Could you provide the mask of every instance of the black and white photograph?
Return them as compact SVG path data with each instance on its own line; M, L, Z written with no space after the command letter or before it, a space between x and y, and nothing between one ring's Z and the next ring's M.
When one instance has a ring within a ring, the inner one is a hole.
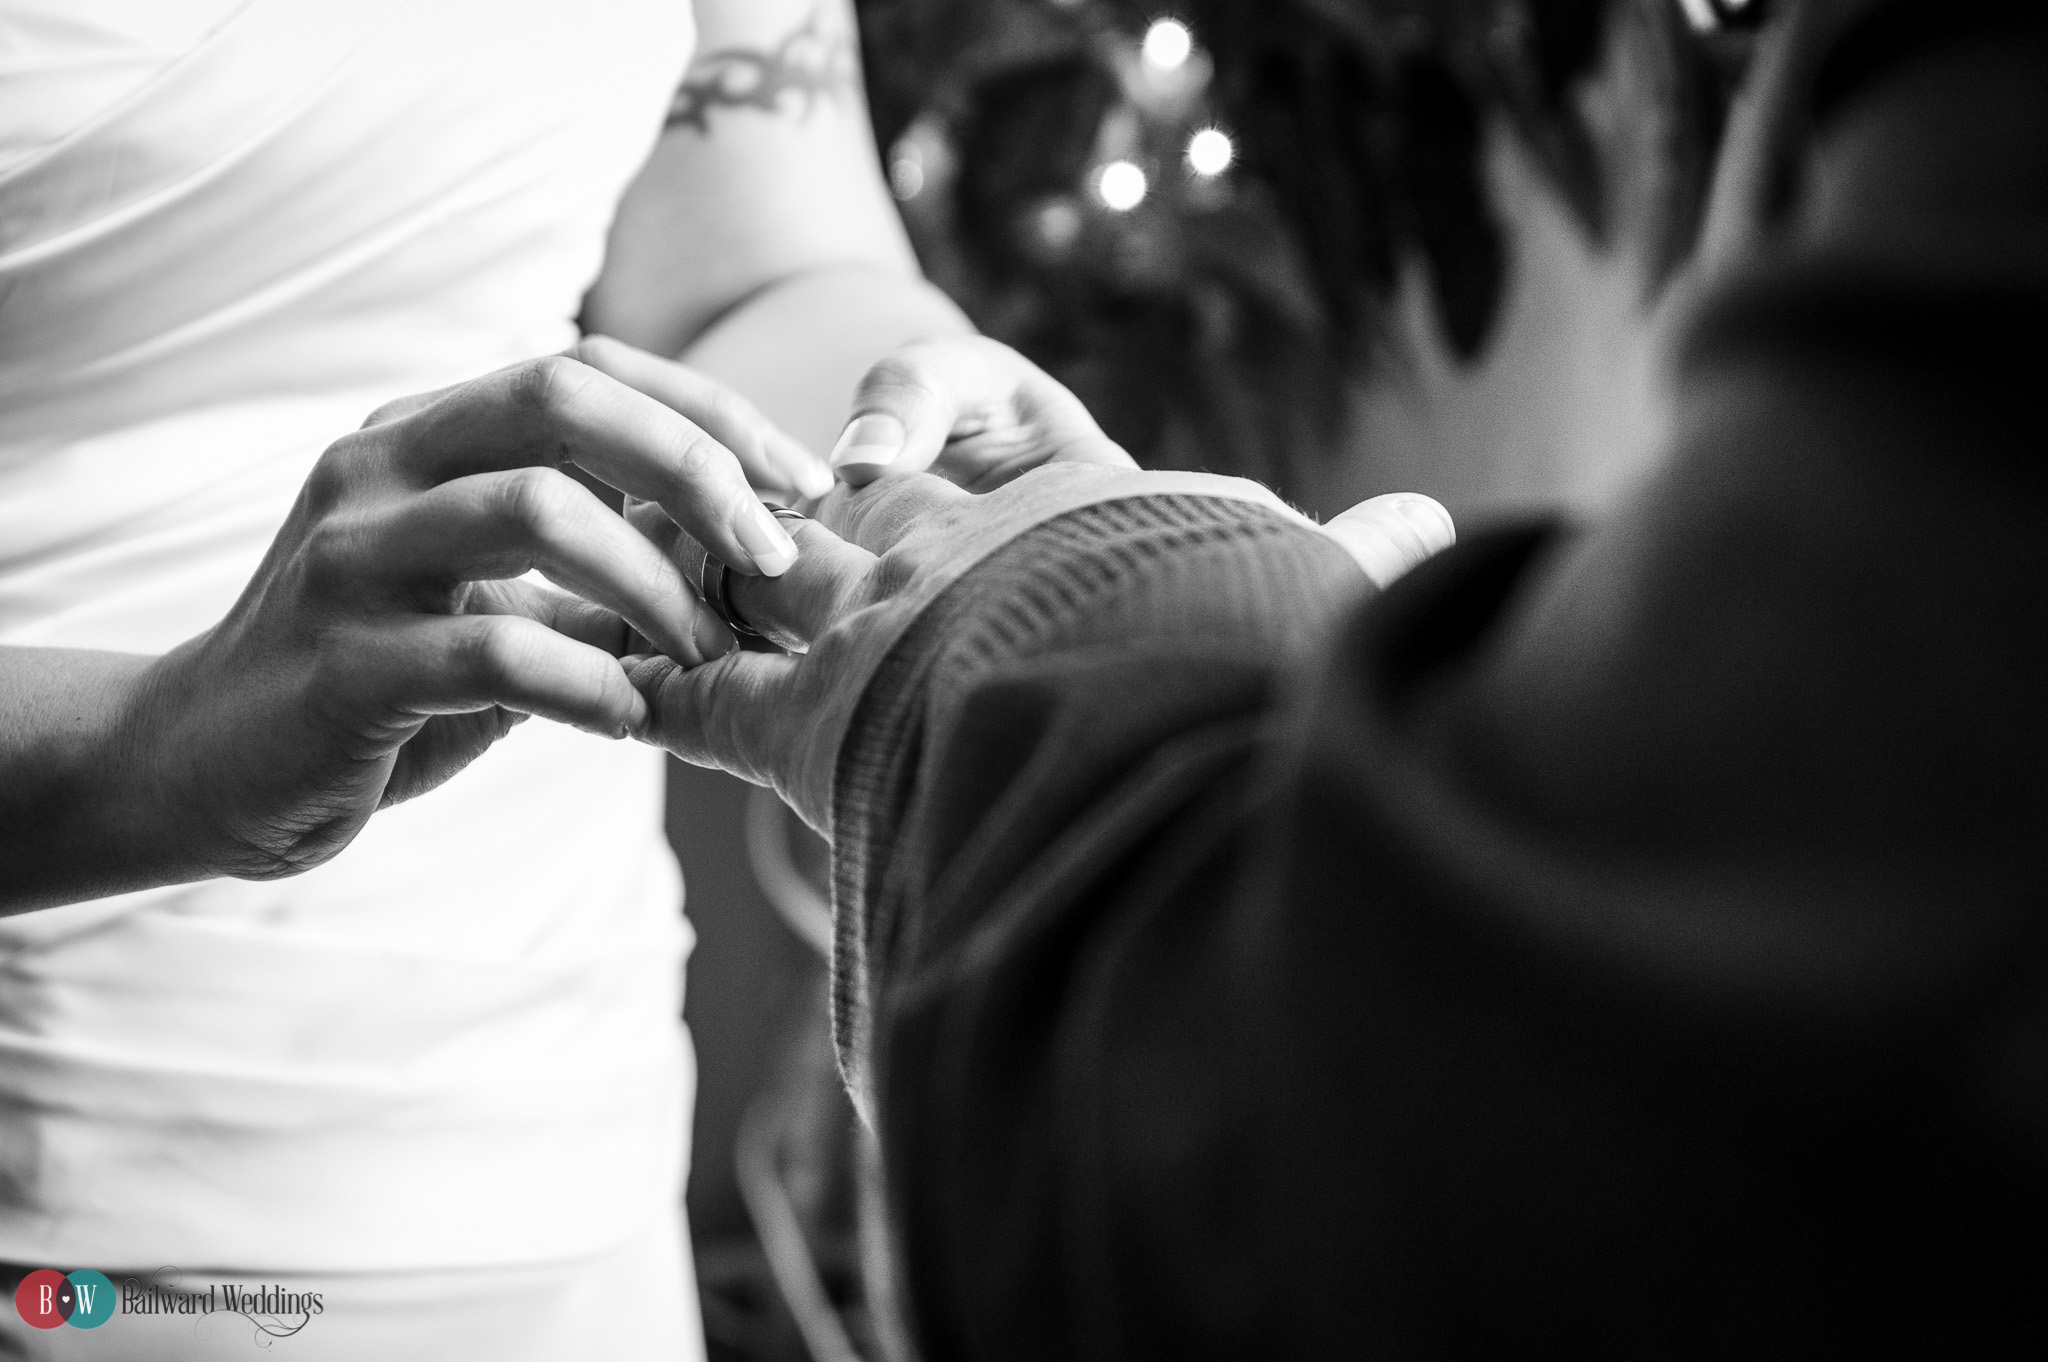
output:
M2048 85L2048 7L2031 0L0 0L0 1295L0 1359L160 1362L1812 1362L2048 1356Z

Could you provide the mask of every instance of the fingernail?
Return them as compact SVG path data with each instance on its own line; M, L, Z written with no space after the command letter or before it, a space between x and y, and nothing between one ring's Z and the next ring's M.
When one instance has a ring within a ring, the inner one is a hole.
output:
M1447 510L1433 500L1425 497L1403 498L1396 506L1397 512L1431 542L1448 544L1455 541L1455 525Z
M830 459L832 467L842 473L855 468L884 470L898 458L906 438L905 428L898 419L883 412L858 417L848 424L835 446Z
M831 469L821 461L806 461L798 466L796 477L797 490L808 498L822 497L830 492L835 482Z
M727 625L708 608L699 610L692 624L692 638L703 661L710 661L723 656L737 646L737 640Z
M749 498L744 500L733 522L733 533L750 558L757 571L766 576L779 576L795 562L798 552L795 542L768 509L760 503Z

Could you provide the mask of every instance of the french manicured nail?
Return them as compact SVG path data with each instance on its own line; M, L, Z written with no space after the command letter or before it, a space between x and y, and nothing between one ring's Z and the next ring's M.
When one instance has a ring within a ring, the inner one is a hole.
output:
M900 456L907 432L901 422L889 414L876 413L858 417L848 424L835 446L830 459L833 469L843 472L855 468L884 470Z
M765 576L779 576L795 562L798 556L797 546L778 520L764 505L749 498L744 500L733 522L733 533L759 573Z

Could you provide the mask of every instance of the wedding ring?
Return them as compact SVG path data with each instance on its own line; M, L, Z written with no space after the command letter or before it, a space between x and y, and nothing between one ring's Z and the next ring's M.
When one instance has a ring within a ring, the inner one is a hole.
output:
M736 636L760 639L764 636L744 620L730 599L728 592L730 574L724 564L706 551L700 569L698 586L700 599L723 620Z
M739 612L730 595L731 574L725 565L687 535L682 538L698 556L697 587L700 598L737 636L759 639L766 637L749 624ZM809 521L810 517L792 509L771 504L767 507L777 519L789 522Z

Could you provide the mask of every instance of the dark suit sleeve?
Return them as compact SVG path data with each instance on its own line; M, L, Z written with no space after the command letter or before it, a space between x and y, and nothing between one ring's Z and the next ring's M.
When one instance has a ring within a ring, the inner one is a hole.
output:
M1674 438L1659 475L1599 526L1571 536L1540 524L1469 540L1372 601L1328 544L1274 515L1194 498L1140 499L1074 513L1014 541L948 589L904 636L869 688L841 756L835 808L841 1053L882 1143L902 1305L925 1358L1776 1357L2027 1354L2048 1341L2048 721L2048 485L2038 392L2048 314L2048 38L2028 8L1986 4L1910 43L1912 6L1883 5L1832 29L1800 72L1798 177L1752 257L1700 302L1682 351Z

